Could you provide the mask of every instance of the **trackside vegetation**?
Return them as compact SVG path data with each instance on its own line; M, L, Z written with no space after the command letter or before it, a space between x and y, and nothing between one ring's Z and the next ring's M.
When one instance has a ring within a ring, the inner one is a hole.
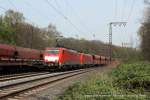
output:
M128 63L124 63L118 66L118 68L117 68L111 72L109 76L111 76L113 78L113 82L114 86L121 87L119 88L124 88L132 91L136 93L136 92L139 93L149 92L150 90L150 62L145 61L141 61L141 62ZM134 90L136 91L133 91Z
M74 85L68 89L66 91L63 95L57 99L68 100L96 100L121 100L141 100L150 99L150 72L149 74L150 68L150 62L145 61L141 61L141 62L123 63L111 71L107 72L108 73L98 74L98 73L92 76L87 80L83 82L79 82Z

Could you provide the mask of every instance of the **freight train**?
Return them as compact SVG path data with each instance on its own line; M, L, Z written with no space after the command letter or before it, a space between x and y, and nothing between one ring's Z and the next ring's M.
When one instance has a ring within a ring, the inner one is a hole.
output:
M84 67L98 65L104 65L109 63L109 57L102 56L98 55L93 55L82 53L77 52L77 51L64 48L47 48L44 50L37 50L28 48L24 48L11 45L1 44L0 45L0 70L2 70L4 68L12 68L12 66L23 66L21 65L35 66L49 68L58 68L60 69L65 68ZM5 66L9 66L7 67Z

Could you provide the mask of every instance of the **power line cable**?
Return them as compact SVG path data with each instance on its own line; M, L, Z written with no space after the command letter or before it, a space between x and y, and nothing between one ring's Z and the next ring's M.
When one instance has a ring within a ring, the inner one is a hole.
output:
M58 8L56 8L47 0L47 2L56 12L62 16L63 16L63 18L69 22L79 33L84 33L78 29L77 26L72 23L70 19L69 19L62 13L58 10L56 9ZM17 7L13 4L14 3L9 0L8 1L17 11ZM27 20L33 23L32 21L26 18ZM29 4L29 3L28 2L28 4Z
M75 14L78 19L80 25L84 27L87 32L89 32L94 33L90 31L85 24L84 25L82 20L81 22L81 19L74 9L70 4L68 0L62 0L66 3L64 3L66 7L70 7ZM58 2L56 1L58 0L55 0L55 2L58 8L59 7L60 9L60 6ZM93 35L92 34L92 36L93 36Z
M79 22L82 27L84 27L84 29L88 32L93 33L95 33L91 31L83 21L82 19L81 21L81 17L80 17L78 13L77 15L77 13L73 7L72 4L71 6L68 0L64 0L66 1L66 5L67 3L69 7L70 5L70 7L75 14L76 18L78 18ZM93 35L93 34L92 33L92 35Z
M34 8L34 12L35 10L38 15L40 11L41 13L41 11L34 7L29 3L26 1L23 2L28 6L30 6L33 10ZM46 19L50 19L48 15L47 17L44 12L44 16ZM43 13L43 12L42 11L42 13ZM41 17L42 17L42 16L41 15Z
M60 5L59 5L57 0L54 0L57 7L58 8L60 8Z
M129 21L133 11L135 3L135 0L132 0L131 8L129 12L129 14L127 18L127 21Z
M125 0L123 0L123 6L122 11L121 20L124 20L125 10L127 1Z
M68 5L69 5L67 0L63 0L65 3L66 8L65 9L67 15L67 11L68 7L67 9Z
M61 10L61 5L59 3L58 0L54 0L55 1L56 8L59 9L59 11L61 11L62 12ZM66 14L66 9L64 8L64 10L65 12L62 13L66 16L68 15ZM64 1L66 1L66 0L61 0L61 4L64 4ZM66 8L67 8L67 5L65 5ZM64 5L63 5L64 6Z
M117 17L117 14L118 4L117 0L115 0L115 8L114 19L118 18Z
M125 21L125 11L127 0L123 0L123 7L122 5L123 9L122 7L121 20L124 21ZM126 29L121 30L122 34L122 38L123 36L122 40L124 41L124 35L126 34L123 34L127 32L126 27L124 28Z
M15 6L11 0L7 0L15 9L17 12L17 7Z
M9 5L13 5L11 6L14 7L17 12L17 7L15 6L11 0L9 0L7 1L11 4ZM27 18L24 19L30 22L31 22L32 25L37 25L29 19ZM6 10L7 12L7 9Z
M4 11L8 9L3 8L5 7L0 6L0 9L4 10Z
M48 1L50 0L45 0L48 5L52 8L60 15L67 21L69 22L67 23L70 23L74 28L75 29L80 33L84 33L82 31L81 32L79 28L78 30L78 27L72 23L72 21L60 11L54 6Z

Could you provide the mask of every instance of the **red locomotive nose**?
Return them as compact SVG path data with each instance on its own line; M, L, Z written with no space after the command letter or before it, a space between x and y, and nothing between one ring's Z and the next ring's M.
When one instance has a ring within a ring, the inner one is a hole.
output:
M59 59L59 50L55 48L56 49L46 49L45 53L44 54L44 61L49 63L53 62L51 63L57 63Z
M44 56L45 63L46 62L58 62L59 58L58 55L48 55L50 54Z

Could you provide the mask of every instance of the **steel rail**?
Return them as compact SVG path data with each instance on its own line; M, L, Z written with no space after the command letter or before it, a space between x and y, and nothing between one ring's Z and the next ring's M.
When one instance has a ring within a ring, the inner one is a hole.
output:
M22 73L14 74L2 75L1 74L0 78L5 78L15 76L26 75L30 73L38 73L36 72L25 72L27 73Z
M19 84L21 84L29 82L38 80L46 78L53 77L61 75L70 73L80 71L84 69L80 69L80 70L69 71L65 72L60 72L48 74L36 76L24 78L16 79L3 82L0 82L0 89L1 89L11 86Z
M36 72L34 73L30 73L22 74L15 76L17 75L13 76L13 75L9 77L4 77L0 78L0 82L2 82L16 79L28 77L36 76L41 75L48 74L50 72L39 72L41 73Z
M56 82L67 78L75 76L81 74L91 71L91 69L89 70L79 70L66 72L59 74L55 74L55 75L43 78L34 80L31 81L31 80L25 83L24 81L24 83L14 84L10 86L7 87L6 85L5 88L0 90L0 99L8 98L8 97L16 95L23 92L38 88L42 86Z

